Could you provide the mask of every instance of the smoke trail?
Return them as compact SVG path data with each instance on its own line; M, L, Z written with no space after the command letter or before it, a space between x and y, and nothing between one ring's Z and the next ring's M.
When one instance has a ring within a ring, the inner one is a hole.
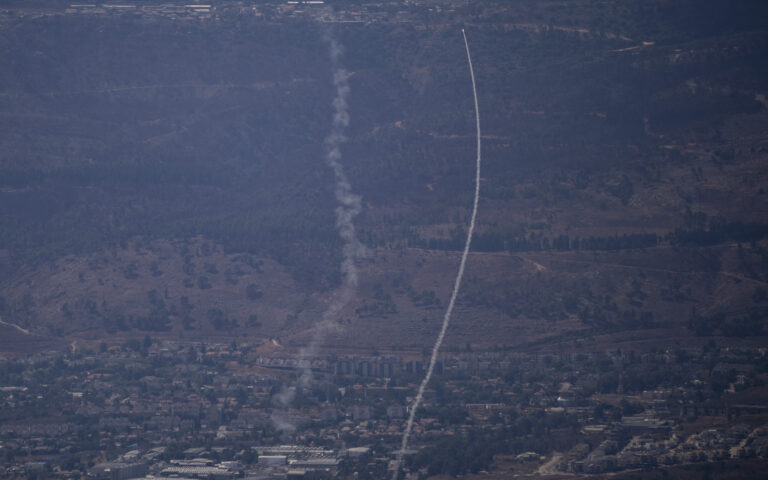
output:
M397 455L392 479L397 480L404 453L407 447L410 434L412 430L415 415L422 400L424 391L431 378L439 350L447 330L464 272L466 262L473 234L478 207L480 188L481 148L481 138L479 110L475 79L468 43L464 29L461 30L463 36L472 83L476 118L477 150L475 188L473 208L466 242L462 255L458 272L448 306L444 316L442 327L433 348L428 368L425 376L419 387L417 395L412 405L410 413L402 439L401 447Z
M330 304L324 313L320 322L316 325L310 344L299 353L302 358L314 355L319 345L330 330L337 328L337 316L352 298L358 283L358 272L355 260L364 255L366 250L357 237L353 220L361 212L361 197L353 192L349 181L340 162L342 157L340 147L347 139L344 132L350 121L347 98L350 92L350 87L348 82L349 74L341 64L342 48L336 40L326 33L325 37L329 43L334 85L336 89L336 95L333 101L334 112L331 133L325 138L326 162L333 172L335 179L335 197L339 204L335 210L336 216L336 226L343 243L341 269L342 285L335 293ZM305 387L311 379L311 369L303 368L300 384Z
M342 47L326 30L324 37L329 44L331 63L336 94L332 103L334 110L331 131L324 141L325 159L335 178L335 195L338 205L336 209L336 226L343 243L341 266L342 284L333 295L330 304L324 312L320 321L315 324L309 345L299 351L299 363L300 377L298 383L299 387L308 387L312 379L312 371L308 359L316 354L319 346L330 331L338 328L337 318L339 314L352 298L358 283L358 272L355 260L364 255L366 250L357 237L353 220L361 212L361 197L353 193L350 183L340 162L342 157L341 146L347 139L343 133L351 120L348 111L348 97L351 89L348 82L349 74L341 65ZM284 408L289 406L295 397L296 386L284 389L272 398L273 404ZM273 414L273 423L281 430L291 430L293 426L283 420L281 414Z

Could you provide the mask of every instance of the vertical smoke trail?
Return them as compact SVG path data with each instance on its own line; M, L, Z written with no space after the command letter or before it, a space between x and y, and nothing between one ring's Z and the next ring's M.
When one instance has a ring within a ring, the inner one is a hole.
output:
M468 44L464 28L462 31L472 83L476 118L477 150L474 202L466 243L462 255L458 272L448 306L444 316L442 327L433 348L428 368L425 376L419 387L417 395L412 405L410 413L402 439L401 447L397 455L392 479L397 480L404 452L407 447L410 434L412 430L415 415L422 400L424 391L431 378L439 350L447 330L462 279L475 225L479 199L480 187L481 147L481 139L479 109L475 78Z
M336 210L336 226L343 243L341 270L342 284L333 295L331 302L323 314L321 320L315 324L309 345L299 351L299 361L300 377L298 383L299 387L307 387L312 382L312 372L308 358L316 354L319 346L330 330L337 328L337 316L352 298L358 283L358 272L355 260L365 254L365 248L357 237L353 220L361 212L361 197L353 193L350 183L340 162L342 157L341 146L346 140L344 132L350 121L348 110L348 97L351 89L348 82L349 74L340 63L343 50L337 41L327 31L324 38L329 44L333 78L336 94L332 103L334 110L331 131L324 141L326 163L333 172L335 179L335 196L338 203ZM295 395L295 388L285 389L273 397L273 403L284 408L289 406ZM278 430L290 430L294 427L278 413L273 414L272 420Z
M358 240L353 220L361 211L361 197L353 193L348 179L340 162L342 155L339 147L347 140L343 132L349 124L350 119L347 100L350 90L348 82L349 74L341 64L341 57L343 50L335 39L326 34L326 38L330 45L330 54L333 71L333 81L336 88L336 96L333 101L334 112L331 133L325 138L326 162L335 175L335 196L339 205L336 209L336 226L343 242L342 259L340 267L342 275L342 285L335 293L331 303L316 326L310 344L299 353L302 358L314 355L326 334L337 326L336 320L339 313L351 301L358 283L358 273L355 261L365 253L365 248ZM312 377L311 368L303 367L300 379L300 386L307 386Z

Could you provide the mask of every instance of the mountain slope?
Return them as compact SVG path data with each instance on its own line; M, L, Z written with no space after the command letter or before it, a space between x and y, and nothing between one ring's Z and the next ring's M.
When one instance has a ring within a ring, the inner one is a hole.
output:
M435 6L376 3L334 5L340 23L328 24L322 11L295 11L276 4L243 11L235 2L218 5L210 18L68 12L54 4L11 6L2 19L0 74L0 256L3 318L35 333L97 338L153 333L206 339L209 335L275 337L302 344L338 280L342 244L335 229L332 175L322 160L323 140L330 130L332 81L324 34L330 30L345 48L343 62L350 73L351 122L342 160L355 192L362 194L366 207L356 220L360 238L371 250L361 262L361 287L328 343L384 348L404 344L418 349L433 339L455 270L472 195L473 125L471 92L459 32L466 27L476 65L484 135L484 165L478 231L449 343L505 344L526 347L629 331L642 336L697 335L755 336L765 334L768 133L765 8L750 2L700 4L696 2L607 2L599 10L590 2L525 2L518 8L491 1L472 6L446 3Z

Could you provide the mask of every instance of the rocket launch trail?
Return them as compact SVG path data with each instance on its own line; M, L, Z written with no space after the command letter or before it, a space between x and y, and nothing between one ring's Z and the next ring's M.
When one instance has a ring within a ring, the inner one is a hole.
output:
M474 202L466 241L449 303L445 313L441 329L433 348L426 375L421 383L411 408L406 428L403 434L400 450L397 454L392 480L397 480L402 462L404 452L407 447L410 434L412 430L415 415L422 400L424 391L432 376L438 353L446 333L461 283L470 247L475 225L479 199L480 187L481 157L481 135L479 109L475 78L470 52L466 35L463 28L462 33L465 45L473 92L474 100L476 124L477 151Z

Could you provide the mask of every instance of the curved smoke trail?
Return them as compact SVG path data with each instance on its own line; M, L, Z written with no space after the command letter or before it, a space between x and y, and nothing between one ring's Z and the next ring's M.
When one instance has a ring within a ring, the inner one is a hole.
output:
M397 480L404 453L407 447L416 412L422 400L424 391L431 378L439 350L447 330L464 272L474 230L478 207L480 188L481 154L481 139L479 109L475 78L468 44L464 28L462 31L472 83L476 118L477 149L475 188L473 208L466 242L462 255L458 272L448 306L444 316L442 327L433 348L428 368L425 376L419 387L417 395L412 406L402 440L401 447L397 454L392 480Z
M348 82L349 74L341 64L342 48L327 30L324 36L329 45L334 87L336 91L332 104L334 109L331 131L324 141L326 163L333 172L335 179L335 196L338 203L336 210L336 226L343 243L341 268L342 284L333 295L330 304L324 312L320 321L315 324L309 345L299 351L299 387L308 387L312 380L310 358L316 354L319 346L330 331L337 328L337 316L352 298L358 283L358 272L355 260L364 255L366 250L362 243L358 240L353 220L361 212L361 197L353 193L351 186L340 161L342 157L341 146L347 139L344 133L350 122L347 100L351 89ZM296 395L296 384L291 388L285 388L273 397L273 404L282 408L288 408ZM296 427L285 417L284 412L273 412L272 419L273 423L278 430L292 430Z

